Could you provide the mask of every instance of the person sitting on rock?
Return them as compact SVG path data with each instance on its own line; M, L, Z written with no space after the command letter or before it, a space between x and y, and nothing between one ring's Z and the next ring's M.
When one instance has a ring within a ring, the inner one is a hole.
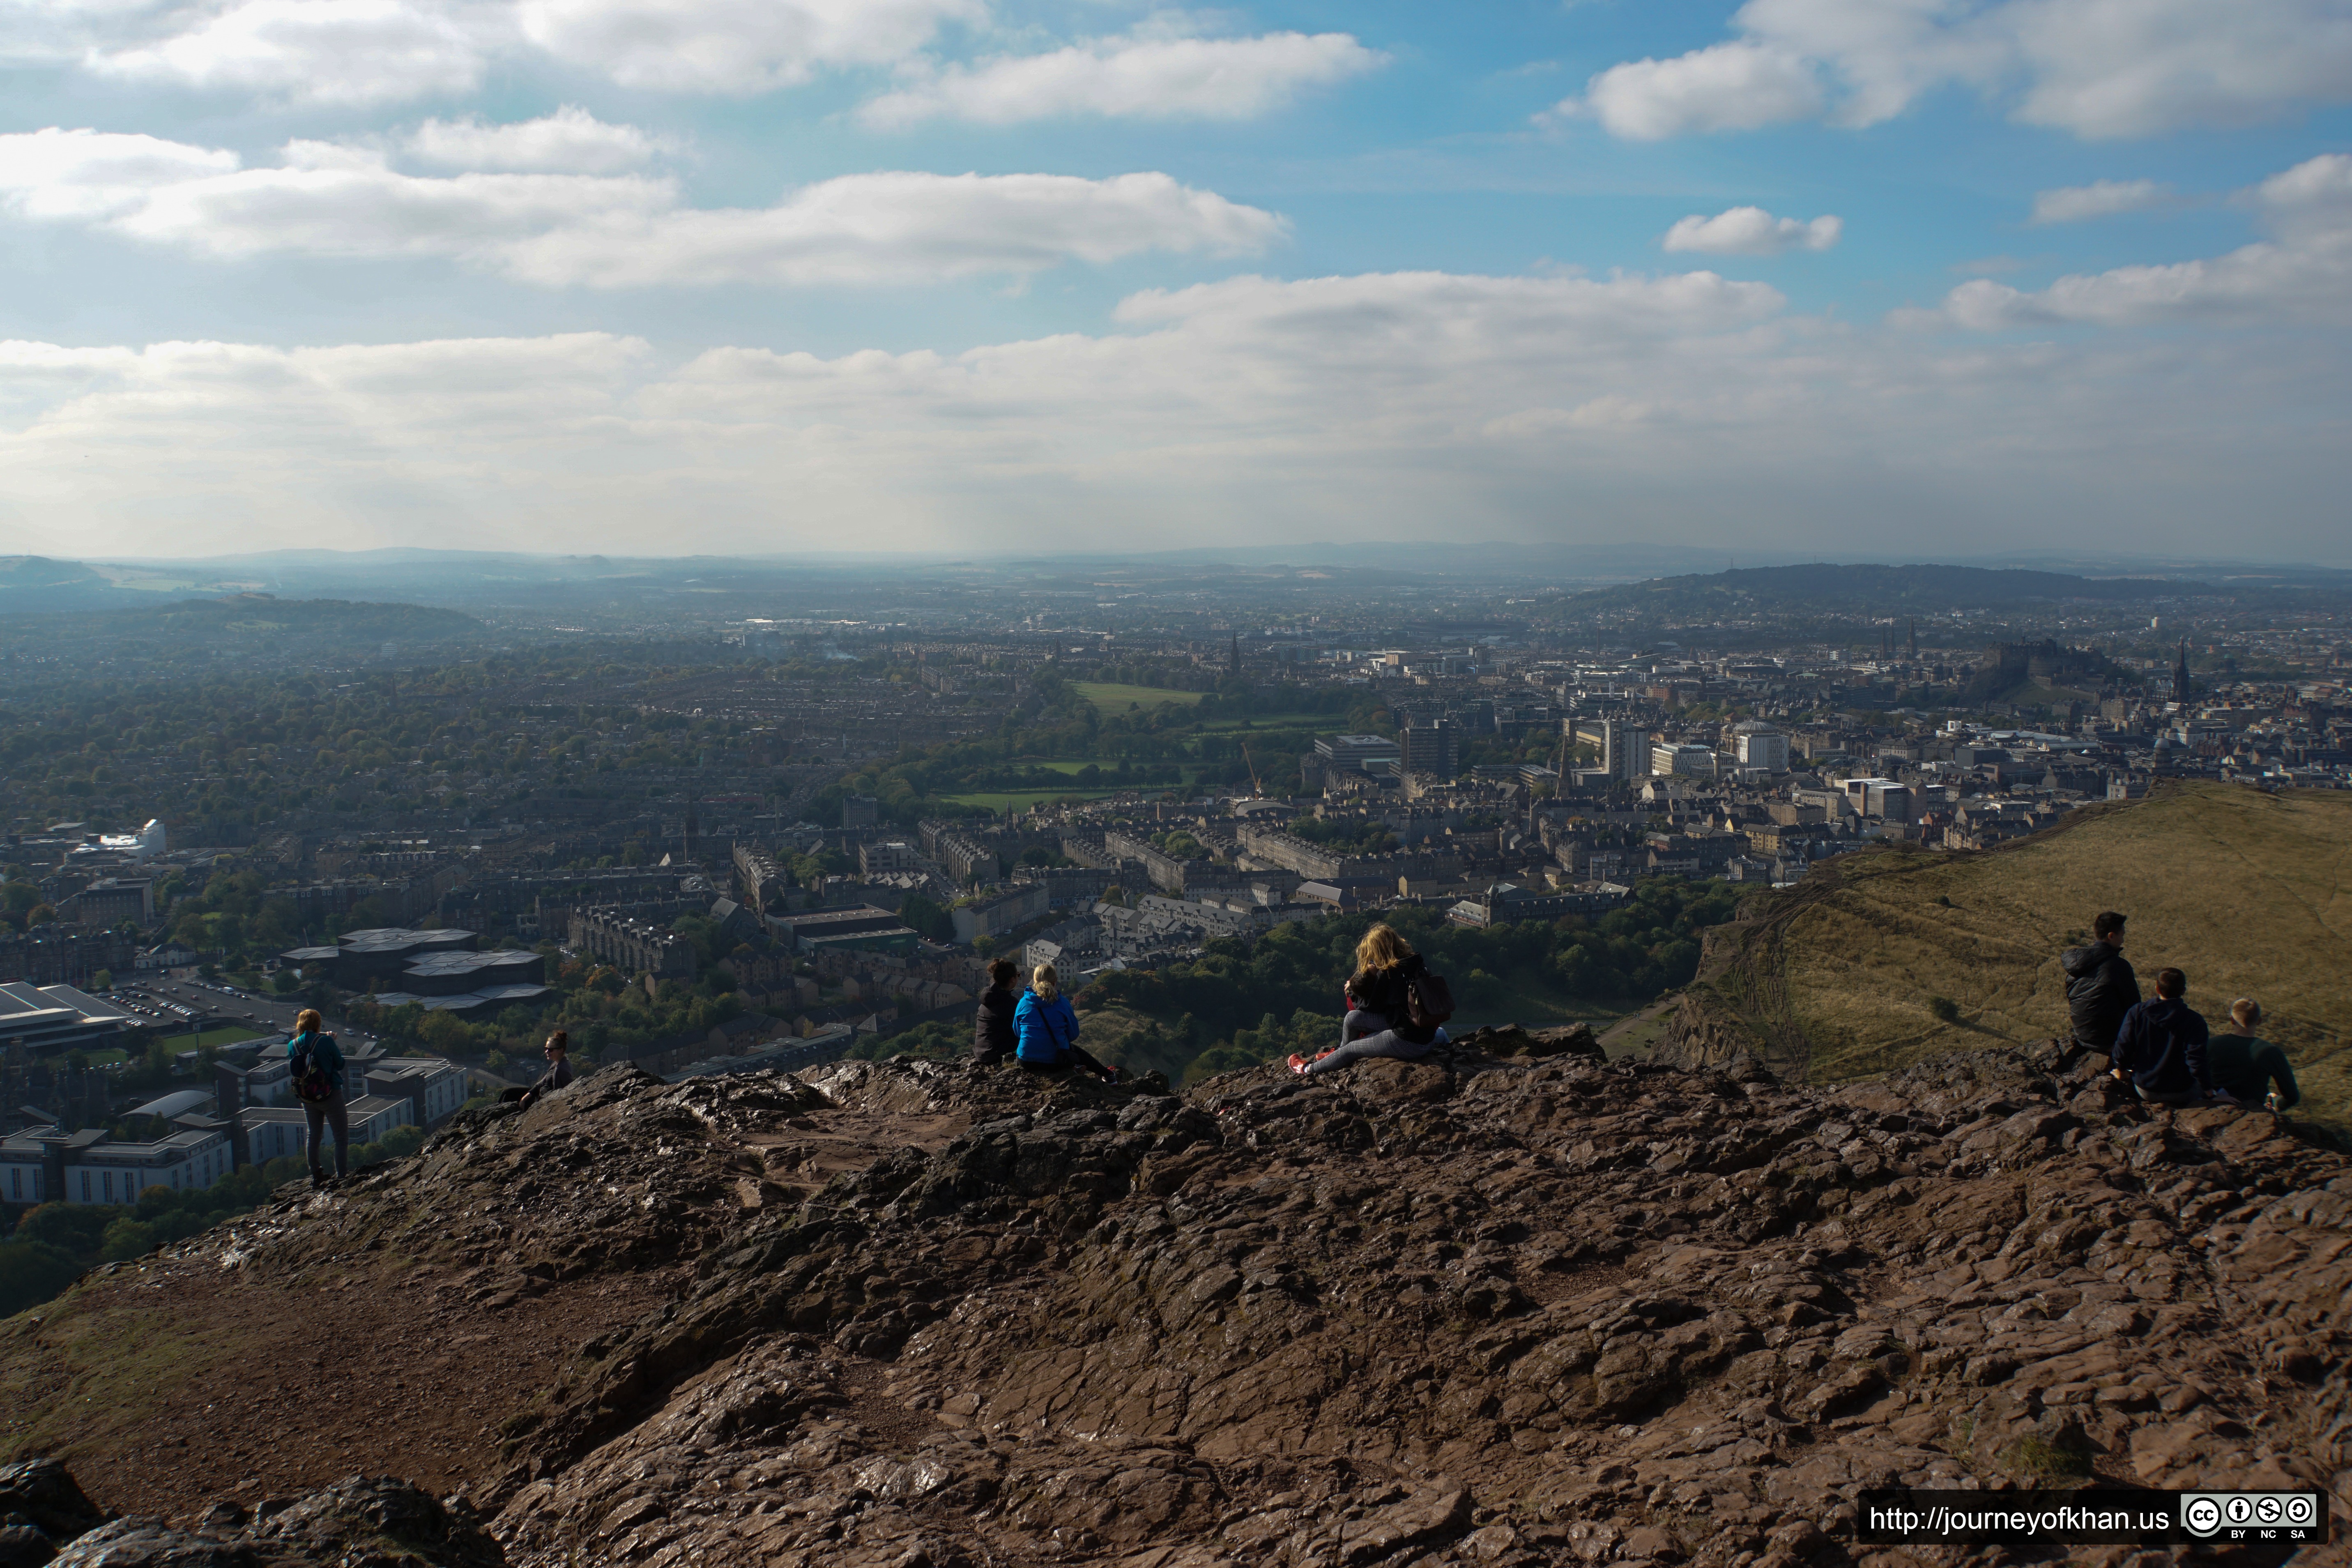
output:
M2126 916L2107 910L2094 917L2092 943L2065 952L2061 958L2062 971L2067 978L2066 993L2074 1041L2084 1049L2101 1055L2110 1054L2125 1015L2142 1000L2134 970L2120 952L2125 939Z
M1371 927L1357 945L1357 969L1342 989L1346 1007L1340 1045L1309 1061L1299 1054L1289 1057L1290 1070L1303 1076L1317 1076L1372 1057L1416 1059L1428 1054L1445 1036L1442 1027L1418 1027L1412 1023L1409 993L1412 980L1427 972L1425 963L1402 934L1383 922Z
M995 1065L1017 1054L1018 1039L1013 1019L1018 1001L1012 987L1018 972L1016 963L1000 957L987 966L991 984L978 1000L971 1060L978 1065Z
M1041 963L1034 971L1031 988L1023 994L1014 1011L1013 1023L1017 1037L1016 1060L1022 1068L1034 1072L1056 1072L1081 1066L1108 1082L1116 1080L1116 1071L1101 1064L1076 1044L1080 1026L1069 1000L1060 993L1056 968L1052 963Z
M2273 1111L2290 1109L2300 1102L2300 1092L2287 1058L2281 1047L2256 1037L2255 1032L2265 1016L2258 1001L2243 996L2232 1003L2230 1023L2209 1039L2207 1052L2212 1079L2217 1087L2242 1104L2258 1105L2267 1102Z
M564 1087L573 1080L574 1074L568 1059L568 1032L558 1029L550 1036L543 1046L543 1054L551 1066L532 1085L508 1089L500 1096L501 1103L516 1103L527 1108L547 1094Z
M2134 1005L2126 1015L2116 1037L2110 1058L2115 1076L2128 1082L2147 1102L2172 1105L2230 1101L2230 1097L2216 1090L2207 1052L2209 1034L2205 1019L2185 1004L2186 976L2178 968L2165 968L2156 975L2157 997Z

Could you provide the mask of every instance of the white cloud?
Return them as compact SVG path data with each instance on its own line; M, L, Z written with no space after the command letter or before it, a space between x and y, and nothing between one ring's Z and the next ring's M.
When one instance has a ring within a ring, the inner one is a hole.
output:
M289 142L278 167L238 169L233 154L143 138L54 131L0 137L0 192L25 216L90 223L148 242L223 259L265 255L448 257L533 284L602 286L899 282L990 274L1026 275L1072 260L1101 264L1150 250L1231 255L1262 250L1283 237L1283 219L1152 172L1104 178L887 173L845 176L805 187L764 209L686 208L676 180L658 176L471 172L425 178L394 170L383 151L338 143ZM507 128L480 128L496 147Z
M1738 37L1670 59L1627 62L1594 75L1582 99L1564 101L1559 111L1592 113L1614 134L1641 139L1820 118L1853 127L1881 122L1940 88L1964 87L2006 106L2015 119L2095 138L2145 136L2193 125L2240 124L2278 119L2304 105L2352 100L2352 9L2336 0L1748 0L1732 18Z
M474 115L453 121L427 120L403 141L404 149L415 159L443 167L481 171L611 174L641 167L675 145L632 125L603 123L583 109L567 104L547 117L520 122L493 125Z
M929 42L944 24L984 20L983 0L521 0L519 14L522 32L530 41L568 63L597 71L625 86L663 90L747 94L805 81L820 68L889 64L906 58Z
M1563 101L1556 112L1590 111L1613 134L1632 139L1654 140L1696 132L1746 130L1815 116L1822 105L1822 92L1809 63L1789 51L1741 43L1724 43L1670 60L1649 58L1615 66L1591 78L1583 101Z
M739 282L795 284L914 281L988 273L1028 274L1073 259L1099 264L1151 250L1232 255L1261 250L1281 237L1285 225L1276 216L1181 184L1162 173L1130 174L1100 180L1042 174L941 176L919 172L844 176L804 188L772 208L616 214L591 224L553 229L504 248L504 269L530 282L608 287Z
M0 134L0 197L13 213L36 219L97 220L137 209L158 186L224 175L237 169L241 160L232 152L195 147L140 134L51 128L27 133Z
M0 343L0 460L13 526L95 553L184 553L317 542L541 548L557 533L582 548L719 551L1010 545L1028 550L1348 537L1618 537L1639 529L1699 542L1755 531L1823 548L1850 538L1857 517L1902 517L1921 546L1962 536L1990 549L2032 542L2098 508L2133 521L2126 546L2185 545L2208 538L2214 515L2250 520L2235 547L2287 549L2340 536L2340 495L2352 458L2314 433L2345 416L2342 332L2079 334L2063 342L1945 344L1916 333L1791 314L1773 289L1703 272L1643 278L1484 278L1433 273L1223 282L1134 296L1112 330L992 343L959 353L864 351L828 357L747 343L673 359L616 336L282 349L212 342L91 348ZM2305 213L2336 192L2316 170L2281 199Z
M89 51L86 61L94 71L137 80L176 83L201 89L232 89L301 102L368 105L471 89L481 80L487 60L483 40L443 8L413 0L246 0L204 17L185 29L143 46Z
M2174 201L2170 187L2145 178L2128 181L2098 181L2087 185L2050 189L2036 193L2031 220L2037 225L2078 221L2161 207Z
M1996 331L2071 324L2129 327L2175 322L2352 324L2352 155L2326 153L2273 176L2243 195L2277 236L2215 258L2159 266L2132 266L2062 278L2042 290L2022 290L1982 279L1961 285L1946 297L1944 317L1969 330Z
M1808 221L1776 217L1760 207L1746 205L1732 208L1712 217L1693 215L1678 220L1661 239L1665 251L1750 256L1777 256L1793 249L1824 251L1834 246L1842 236L1843 221L1835 216L1826 216Z
M494 62L541 64L548 56L634 89L746 94L802 83L824 69L897 65L934 41L943 25L986 21L986 0L209 0L101 5L0 0L25 25L0 29L0 58L53 62L76 58L99 73L299 103L371 105L467 92L479 86Z
M1387 58L1346 34L1286 33L1239 38L1146 37L1097 40L1035 56L990 58L971 67L956 66L866 104L859 114L868 124L896 128L939 117L992 125L1073 115L1145 119L1238 120L1255 117L1284 107L1304 88L1327 85L1377 68Z

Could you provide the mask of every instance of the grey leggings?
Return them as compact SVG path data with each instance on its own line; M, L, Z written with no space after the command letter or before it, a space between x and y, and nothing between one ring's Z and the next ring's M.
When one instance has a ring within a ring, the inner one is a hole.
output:
M348 1173L348 1150L349 1130L346 1102L341 1089L331 1089L327 1101L303 1101L308 1125L307 1154L310 1169L314 1177L323 1174L322 1133L331 1126L334 1136L335 1171L339 1176Z
M1429 1043L1417 1043L1410 1040L1381 1016L1358 1010L1348 1013L1342 1030L1343 1042L1336 1050L1309 1064L1306 1070L1308 1077L1344 1068L1362 1059L1376 1058L1415 1059L1424 1056L1447 1037L1442 1027ZM1361 1028L1376 1032L1351 1038Z

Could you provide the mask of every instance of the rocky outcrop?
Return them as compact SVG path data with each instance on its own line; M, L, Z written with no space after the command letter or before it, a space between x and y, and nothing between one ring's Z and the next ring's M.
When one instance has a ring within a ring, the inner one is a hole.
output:
M97 1522L34 1555L0 1559L10 1566L50 1563L52 1568L504 1568L506 1559L499 1545L462 1505L454 1510L406 1482L389 1478L354 1478L303 1499L267 1499L251 1511L234 1504L219 1504L194 1523L182 1528L157 1519L133 1517Z
M576 1168L562 1200L594 1216L578 1257L669 1259L678 1284L656 1309L588 1342L485 1451L467 1493L511 1564L744 1563L855 1568L1113 1563L1133 1567L1847 1562L1861 1488L2109 1479L2156 1485L2336 1485L2347 1464L2344 1365L2352 1282L2352 1164L2259 1111L2147 1112L2058 1047L1938 1058L1882 1080L1830 1092L1785 1085L1748 1056L1704 1070L1512 1048L1512 1030L1420 1062L1378 1061L1308 1081L1271 1068L1215 1079L1189 1094L904 1060L667 1084L602 1073L529 1112L472 1121L367 1184L265 1213L234 1244L265 1275L308 1248L350 1248L433 1215L452 1239L474 1236L467 1184ZM530 1203L507 1203L478 1266L489 1284L567 1251Z

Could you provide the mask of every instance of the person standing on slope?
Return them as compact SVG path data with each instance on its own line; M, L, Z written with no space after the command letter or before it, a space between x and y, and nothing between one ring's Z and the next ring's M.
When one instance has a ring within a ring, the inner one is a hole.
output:
M2060 963L2067 980L2067 997L2074 1042L2083 1048L2104 1056L2113 1052L2124 1016L2142 1000L2133 966L2122 956L2126 916L2108 910L2094 918L2092 943L2063 953Z
M320 1012L306 1008L298 1013L295 1032L286 1047L291 1082L307 1118L306 1153L313 1187L324 1187L328 1182L321 1146L325 1131L331 1126L335 1142L335 1179L348 1175L349 1123L344 1090L345 1061L333 1037L324 1032Z

